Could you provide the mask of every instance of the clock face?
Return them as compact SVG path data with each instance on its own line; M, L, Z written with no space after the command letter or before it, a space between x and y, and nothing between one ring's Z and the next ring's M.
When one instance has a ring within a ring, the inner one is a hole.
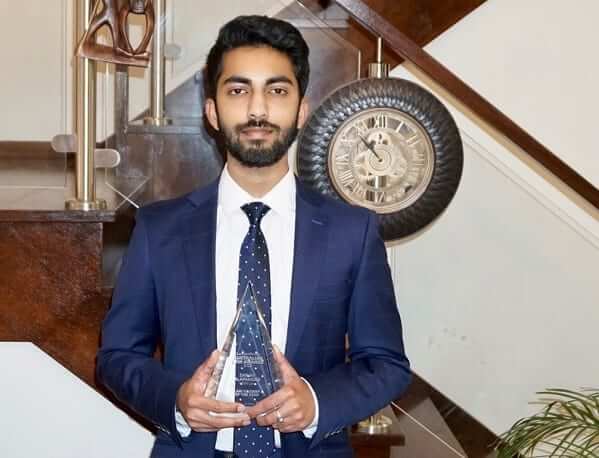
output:
M421 125L410 116L399 110L384 108L374 108L359 112L346 120L337 131L331 142L328 157L328 169L332 184L338 193L348 202L367 207L379 213L392 213L409 206L423 194L431 180L434 167L434 151L429 137Z

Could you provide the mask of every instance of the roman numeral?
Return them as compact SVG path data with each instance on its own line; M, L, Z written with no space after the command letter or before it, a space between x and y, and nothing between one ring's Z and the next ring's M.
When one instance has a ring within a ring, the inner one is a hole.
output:
M350 147L354 145L355 143L355 139L348 138L344 135L345 136L340 137L339 141L342 146L346 147Z
M345 186L349 186L351 183L355 181L352 170L344 170L339 176L339 180L341 184Z
M356 196L362 199L365 197L366 193L366 188L362 187L360 183L356 181L353 186L351 190Z
M345 165L349 164L349 153L343 153L345 154L340 154L336 156L335 157L335 162L339 165Z
M387 128L388 124L388 118L387 116L383 114L378 114L374 119L374 127L377 128Z
M369 130L367 125L363 122L365 121L359 121L359 122L355 124L356 133L357 135L362 137L366 135L368 131Z
M401 129L402 129L405 124L405 122L404 121L400 121L398 125L395 129L396 132L399 133Z
M379 192L375 192L373 202L375 203L379 203L379 204L383 202L385 198L385 192L383 191Z
M405 181L410 184L414 184L418 182L419 178L419 176L418 171L412 170L410 170L406 176Z
M409 145L407 146L413 147L418 144L421 140L421 137L417 134L414 135L406 140L406 143Z

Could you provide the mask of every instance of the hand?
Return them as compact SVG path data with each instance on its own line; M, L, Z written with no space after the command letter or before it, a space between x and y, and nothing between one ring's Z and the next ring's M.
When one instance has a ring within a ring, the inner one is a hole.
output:
M256 419L257 424L264 426L270 426L285 433L305 430L313 421L315 414L315 408L314 399L310 388L300 377L278 348L274 347L274 356L280 367L283 385L280 389L246 410L249 416Z
M196 370L192 377L185 382L178 390L176 403L178 408L192 430L200 432L216 431L223 428L246 426L250 424L250 417L245 412L245 407L241 404L214 400L204 396L205 389L219 357L219 353L216 349ZM209 412L217 413L244 414L235 417L214 415Z

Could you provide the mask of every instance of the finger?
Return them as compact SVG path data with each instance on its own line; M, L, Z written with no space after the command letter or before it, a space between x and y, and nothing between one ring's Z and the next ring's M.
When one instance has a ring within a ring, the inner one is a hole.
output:
M207 380L212 373L218 361L220 355L219 351L215 349L205 361L197 368L192 377L192 379L203 379Z
M216 432L219 431L215 428L211 427L207 425L202 424L198 424L198 426L194 426L190 425L191 429L196 432Z
M205 411L211 411L217 413L240 413L245 412L246 408L243 404L239 403L230 402L215 400L217 399L207 398L203 396L195 396L191 398L189 403L192 408L196 408L201 409Z
M189 419L186 419L187 423L191 428L193 430L197 432L217 431L217 428L214 427L208 424L201 421ZM193 414L196 415L197 417L197 414Z
M271 395L263 399L253 406L247 408L247 412L250 417L254 418L267 413L274 410L280 406L285 403L285 401L291 397L294 391L284 386Z
M234 423L243 423L251 420L247 414L234 412L224 413L215 412L201 408L192 408L188 410L188 415L187 417L188 421L201 422L211 426L215 426L215 419L225 419Z
M277 429L279 432L284 433L289 433L302 431L307 428L302 426L298 423L291 423L286 421L283 423L274 425L272 429Z
M215 368L219 361L221 354L218 350L214 350L208 358L199 366L191 377L191 381L194 391L204 393L206 389Z
M246 415L238 415L232 416L213 414L207 411L200 409L194 409L189 412L189 418L188 423L194 430L203 429L207 429L216 430L226 428L248 426L251 422L250 418Z
M281 372L281 376L284 384L289 382L291 379L299 377L299 376L293 367L285 357L283 353L279 349L276 345L273 346L274 352L275 360L279 366Z
M231 428L238 427L247 426L251 424L251 420L247 416L239 417L233 417L221 415L213 415L207 414L211 419L207 423L219 429L226 428Z
M278 410L280 409L276 409L270 412L265 415L259 416L256 419L256 423L261 426L271 426L277 429L285 423L285 416Z
M278 429L283 429L295 426L302 417L299 404L297 400L291 399L284 404L265 415L256 417L256 422L261 426L272 426Z

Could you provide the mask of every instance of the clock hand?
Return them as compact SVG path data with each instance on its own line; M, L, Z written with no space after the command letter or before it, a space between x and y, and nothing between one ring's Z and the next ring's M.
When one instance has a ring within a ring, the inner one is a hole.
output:
M359 137L362 141L367 147L375 156L379 161L379 162L382 160L375 150L372 145L372 143L368 143L361 135L358 135Z

